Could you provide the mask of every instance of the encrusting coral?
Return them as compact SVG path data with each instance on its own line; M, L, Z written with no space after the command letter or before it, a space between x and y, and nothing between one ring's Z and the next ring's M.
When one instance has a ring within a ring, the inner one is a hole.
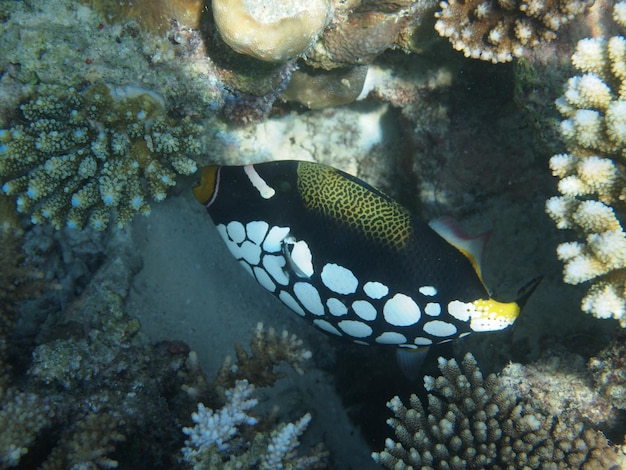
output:
M623 156L626 149L626 36L615 36L608 39L598 37L579 40L571 61L581 74L569 79L564 95L557 100L557 108L564 118L560 125L560 132L568 153L554 155L550 160L550 169L559 178L558 189L562 195L548 199L545 209L560 229L575 229L585 240L563 243L557 249L557 257L565 263L563 278L566 283L575 284L591 281L591 285L581 304L582 310L599 318L615 318L626 328L626 236L618 216L626 207L626 179ZM622 13L626 8L625 1L615 4L613 17L620 28L626 28L626 17Z
M594 469L606 469L625 464L625 458L619 449L612 447L602 433L585 427L582 422L569 420L544 414L500 384L498 378L492 374L485 379L472 355L467 353L460 368L454 359L439 358L440 377L424 377L425 388L429 392L427 413L416 395L411 395L409 408L396 396L387 404L395 416L387 421L394 430L397 441L387 438L384 451L372 454L375 461L395 470L419 468L424 469L468 469L489 468L494 470L515 468Z
M71 88L65 96L48 95L35 98L20 106L21 116L15 119L10 129L0 130L0 179L3 193L16 198L18 212L31 214L32 223L48 222L55 227L82 228L86 223L101 231L112 221L123 227L136 213L147 214L151 211L145 197L160 201L165 198L168 188L175 185L176 174L190 174L196 171L195 158L201 153L197 137L201 129L187 117L176 123L168 117L164 99L152 91L135 86L116 86L98 82L81 92Z
M539 45L554 40L560 28L582 13L593 4L593 0L448 0L441 3L441 11L436 13L437 20L435 28L440 35L448 38L455 49L463 52L465 56L495 63L511 61L515 57L520 57L527 51Z

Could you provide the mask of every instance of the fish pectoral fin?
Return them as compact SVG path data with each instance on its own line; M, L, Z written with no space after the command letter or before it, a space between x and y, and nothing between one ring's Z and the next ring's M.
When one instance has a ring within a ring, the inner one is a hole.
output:
M429 350L428 346L416 349L396 348L396 358L398 365L405 377L412 381L416 381L421 377L420 373L424 362Z

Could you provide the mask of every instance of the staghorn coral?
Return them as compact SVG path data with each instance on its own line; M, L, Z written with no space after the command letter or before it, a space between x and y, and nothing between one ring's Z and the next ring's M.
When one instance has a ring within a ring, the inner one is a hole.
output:
M511 61L515 57L521 57L526 52L541 44L554 40L561 27L583 13L593 4L593 0L472 0L466 1L450 0L441 2L441 10L436 13L437 22L434 27L442 37L447 37L454 48L463 52L465 56L495 63Z
M397 440L387 439L384 451L372 454L375 461L395 470L414 468L435 469L491 468L495 470L510 468L560 468L604 469L624 463L624 456L619 449L611 447L602 433L585 427L582 423L544 414L500 384L498 378L493 374L484 379L473 356L467 353L460 368L456 361L439 358L440 377L424 377L425 386L428 392L428 414L415 394L411 396L408 409L397 396L387 404L396 416L387 421L394 430Z
M548 199L545 210L560 229L575 229L585 240L562 243L557 248L557 257L565 263L563 276L566 283L575 284L591 281L591 285L581 304L582 310L599 318L615 318L626 328L626 238L619 215L625 208L626 190L623 155L626 150L626 36L615 36L607 40L601 37L584 39L578 42L571 61L581 74L569 79L565 93L555 102L564 119L560 125L560 132L568 153L554 155L550 160L551 173L559 178L558 189L562 195ZM615 4L614 19L622 28L626 28L626 19L619 13L626 8L626 2Z
M197 411L191 415L195 426L183 428L183 432L189 437L182 450L184 460L191 465L194 470L221 468L225 470L244 468L258 468L265 470L280 468L296 468L301 469L324 468L327 454L321 447L315 447L309 456L297 456L296 449L300 444L298 439L306 430L311 419L311 414L307 413L294 423L280 424L270 432L254 429L259 421L246 413L257 405L258 400L252 397L255 387L246 380L238 380L232 388L226 391L226 403L219 411L212 411L199 402ZM248 437L253 432L253 438Z
M148 195L156 201L164 200L168 188L175 185L176 173L190 174L196 171L195 157L201 152L196 138L201 129L185 117L177 125L167 116L164 100L154 92L135 86L115 86L99 82L81 93L71 88L65 96L48 95L33 99L21 106L21 114L10 129L0 130L0 178L3 193L16 198L18 212L31 213L32 223L50 222L56 229L61 227L82 228L86 223L101 231L113 220L120 228L137 213L147 214L151 211L145 199Z

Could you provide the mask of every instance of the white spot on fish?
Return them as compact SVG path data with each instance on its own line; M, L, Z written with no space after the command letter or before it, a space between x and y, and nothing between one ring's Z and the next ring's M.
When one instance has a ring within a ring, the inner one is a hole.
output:
M431 297L436 295L437 293L437 289L433 286L423 286L418 288L418 290L422 295Z
M386 321L390 324L396 326L408 326L417 323L421 316L420 309L413 299L406 295L399 293L386 302L383 308L383 314Z
M286 262L283 256L273 255L264 255L262 261L263 266L275 281L282 285L287 285L289 280L287 275L284 270Z
M257 265L260 260L261 250L259 246L255 244L248 240L245 240L241 245L240 250L240 254L242 258L252 265Z
M399 333L393 332L385 332L377 337L375 340L377 343L384 344L401 344L407 342L407 338L403 335Z
M473 305L469 303L465 303L457 300L448 303L448 313L455 318L461 321L467 322L470 318L471 312L475 309Z
M281 301L291 309L301 316L304 317L307 315L294 298L286 291L281 291L278 296Z
M331 324L325 320L319 319L315 319L314 321L313 319L313 324L319 328L330 333L340 336L342 336L342 333L336 328Z
M324 316L324 308L321 302L320 296L316 288L311 284L304 282L296 282L293 287L294 293L305 309L314 315L319 316Z
M230 239L231 240L236 243L242 243L245 239L246 234L243 224L237 221L231 221L227 226L227 232Z
M372 299L379 299L385 296L389 293L389 288L385 285L379 282L373 281L365 283L363 287L364 292Z
M427 303L424 309L424 311L427 315L432 316L436 316L440 315L441 311L441 307L440 304L436 303Z
M416 337L413 342L417 345L420 346L427 346L432 344L433 343L432 340L424 337Z
M338 323L339 327L347 334L353 337L360 338L366 337L371 335L373 331L371 327L364 323L359 321L351 320L343 320Z
M358 286L358 280L350 270L337 264L329 263L324 266L321 273L321 278L324 285L334 292L345 295L355 293Z
M271 292L275 292L276 286L269 276L266 271L259 267L254 267L253 270L255 276L258 283L267 290Z
M273 226L269 231L263 243L262 247L264 251L271 253L275 253L281 251L283 241L290 231L289 227L285 227Z
M375 320L377 315L377 311L375 307L370 303L366 301L362 300L357 300L352 303L352 308L357 315L364 320L370 321Z
M438 320L434 320L429 322L425 324L423 328L425 332L430 334L434 336L443 337L451 336L455 334L457 330L456 326L450 323Z
M269 226L267 222L263 221L253 221L246 224L246 230L247 238L257 245L261 245L261 244L267 233Z
M326 300L326 304L331 314L335 316L341 316L346 315L348 310L346 306L339 299L335 298L330 298Z

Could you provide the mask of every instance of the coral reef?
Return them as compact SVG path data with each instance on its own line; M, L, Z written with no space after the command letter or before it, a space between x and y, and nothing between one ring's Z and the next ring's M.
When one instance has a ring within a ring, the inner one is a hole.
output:
M52 469L63 468L112 468L119 465L135 468L181 468L179 452L185 438L179 423L191 423L189 416L200 398L215 409L228 410L228 404L238 401L235 390L252 392L253 386L236 378L246 374L263 386L272 385L282 374L274 368L283 361L301 372L301 364L311 356L297 337L258 325L251 343L250 355L238 346L237 362L226 359L217 381L207 382L194 356L184 344L166 342L150 345L139 330L139 322L124 311L124 303L132 278L142 265L128 231L115 231L106 246L106 261L99 266L81 293L59 312L50 311L45 325L37 335L31 361L21 363L12 370L6 368L4 350L0 356L3 372L0 388L0 468L15 467ZM304 432L311 418L309 413L291 423L277 424L275 414L261 415L252 428L250 420L244 433L223 440L238 449L240 461L255 461L264 468L276 468L281 463L296 463L303 468L315 468L325 465L327 451L318 446L301 456L297 456L298 436ZM199 406L197 429L210 425L210 409ZM226 457L213 446L206 452L221 460ZM217 468L210 463L197 457L198 468ZM234 413L218 412L212 416L235 419ZM11 340L12 331L2 330L2 341ZM12 254L22 267L20 251Z
M80 296L74 300L61 312L51 311L45 328L39 332L32 362L23 364L8 377L8 385L0 395L0 419L4 430L0 444L1 468L19 465L25 468L113 468L118 458L112 456L127 436L135 436L128 445L137 446L138 455L149 455L150 462L168 467L172 463L162 453L168 449L173 454L172 443L178 430L163 398L176 378L176 371L184 365L185 355L167 354L165 350L147 345L137 332L140 325L123 311L122 306L132 276L140 267L138 256L130 250L128 234L119 233L108 245L109 260L100 267ZM159 455L155 448L157 440L162 448Z
M196 411L191 414L194 427L184 427L183 431L188 437L182 450L184 460L195 469L208 469L217 468L232 469L257 467L262 469L287 468L325 468L328 453L320 443L305 456L297 456L296 449L300 444L298 439L305 431L311 419L309 412L293 423L282 423L274 426L272 417L254 417L248 414L259 402L253 396L256 387L269 387L286 374L274 371L275 367L285 361L299 374L303 373L302 364L311 357L311 352L305 349L300 339L284 330L279 336L272 327L267 330L259 323L250 341L251 355L240 344L235 344L236 362L228 355L213 381L209 384L200 371L196 354L191 351L187 360L187 372L183 376L184 383L182 389L193 399L209 400L222 407L218 409L207 408L202 402L198 403Z
M465 56L495 63L511 61L515 57L521 57L529 50L556 38L560 28L584 12L593 4L593 0L473 0L466 1L450 0L441 2L441 10L436 13L437 20L435 28L442 37L447 37L455 50L463 51Z
M118 227L125 225L136 213L149 214L150 209L145 199L148 195L156 201L164 200L168 188L175 185L176 174L190 174L196 171L195 159L200 153L201 147L197 140L200 129L187 117L176 123L167 116L164 100L154 92L135 86L116 86L100 83L91 86L81 93L71 88L63 98L54 95L37 97L21 106L21 115L10 129L0 130L0 178L3 193L16 198L18 212L31 214L32 223L48 222L56 228L62 227L81 228L87 223L95 229L102 230L113 220Z
M420 1L404 0L397 2L378 1L372 2L330 2L319 0L295 7L289 1L260 8L257 1L214 0L213 13L217 28L225 42L234 50L250 56L246 61L228 54L218 42L211 48L217 62L224 65L219 74L229 88L234 92L236 101L240 94L264 98L260 101L241 99L234 116L236 122L258 121L267 116L267 109L279 94L284 100L300 103L312 109L316 109L350 103L358 98L364 83L367 67L386 50L400 48L408 52L420 50L413 39L436 5L433 0ZM288 63L289 69L268 68L268 63ZM283 78L291 81L286 91L282 94ZM288 13L292 16L288 22L282 15ZM240 114L246 114L247 120L237 119ZM225 114L229 117L234 113L227 109ZM297 64L298 71L291 74ZM241 110L251 108L245 113Z
M438 377L424 377L424 384L428 393L428 414L415 394L411 396L409 408L396 396L387 404L395 416L387 421L396 434L397 443L388 438L382 452L372 454L374 459L391 469L421 468L425 469L444 468L456 469L479 468L505 469L510 468L574 468L591 469L610 468L614 465L623 465L626 461L620 449L611 446L601 432L585 427L582 422L543 413L502 385L493 373L485 379L472 355L467 353L460 368L455 359L449 360L440 357L438 365L442 375Z
M258 400L253 398L254 386L246 380L238 380L233 388L225 391L226 404L216 412L199 403L197 411L191 415L195 426L183 428L183 432L189 437L182 450L184 460L197 470L219 468L227 469L250 468L259 468L265 470L280 468L296 468L301 469L324 468L327 454L320 446L313 449L310 455L297 456L296 449L300 444L298 438L305 432L312 416L307 413L294 423L280 424L270 432L255 430L258 420L246 413L257 405ZM245 437L251 433L255 433L253 438Z
M607 40L601 37L582 39L577 45L571 61L581 74L569 79L565 93L557 101L557 108L564 118L560 126L561 136L568 152L555 155L549 160L553 175L559 177L558 190L562 195L548 199L545 211L555 220L558 229L574 229L584 237L584 241L565 242L557 247L557 257L565 263L563 276L566 283L575 284L591 281L591 285L581 304L582 310L598 318L615 318L626 328L626 237L618 214L623 211L626 194L626 179L623 166L623 154L626 148L626 36L614 36ZM622 28L626 28L626 20L620 14L626 6L624 2L615 4L614 19Z

